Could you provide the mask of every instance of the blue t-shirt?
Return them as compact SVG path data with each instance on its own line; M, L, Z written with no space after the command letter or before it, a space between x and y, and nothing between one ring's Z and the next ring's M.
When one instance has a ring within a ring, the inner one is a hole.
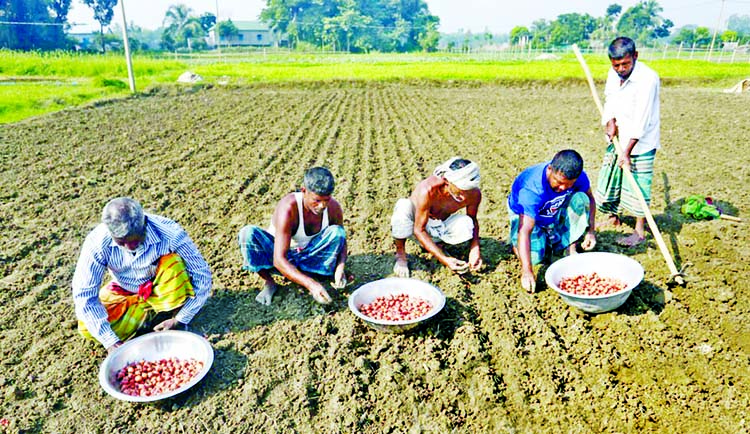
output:
M546 176L546 170L550 162L536 164L526 169L514 180L508 200L509 207L514 213L526 215L534 218L537 226L548 226L554 223L558 212L569 196L577 192L587 192L590 187L590 181L584 170L578 178L572 188L560 193L555 192L551 187Z

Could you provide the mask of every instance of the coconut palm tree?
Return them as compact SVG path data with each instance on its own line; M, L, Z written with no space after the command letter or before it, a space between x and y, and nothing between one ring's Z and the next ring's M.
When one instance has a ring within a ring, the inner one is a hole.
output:
M192 9L183 4L169 6L163 22L164 30L162 36L162 42L167 48L174 49L186 47L191 50L191 39L200 38L205 36L205 32L201 24L200 18L192 15Z

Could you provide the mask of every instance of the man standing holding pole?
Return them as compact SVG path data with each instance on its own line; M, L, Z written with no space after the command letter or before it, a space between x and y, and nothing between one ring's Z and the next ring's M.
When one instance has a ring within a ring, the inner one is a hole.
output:
M645 200L646 207L650 203L652 179L656 150L660 148L660 128L659 77L652 69L637 60L638 56L634 41L626 37L618 37L609 45L608 54L612 67L609 71L605 87L605 102L602 115L602 124L606 126L606 134L609 142L599 175L595 196L598 210L609 215L609 224L620 225L620 211L625 210L634 215L636 219L633 234L618 239L618 244L631 247L638 245L645 240L645 211L633 184L623 182L623 167L630 170ZM623 148L620 157L612 141L618 138Z

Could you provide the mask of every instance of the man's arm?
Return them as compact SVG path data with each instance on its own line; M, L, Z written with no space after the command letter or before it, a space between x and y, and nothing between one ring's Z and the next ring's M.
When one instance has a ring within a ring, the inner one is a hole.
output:
M412 196L415 207L414 235L421 245L440 262L451 270L458 273L463 273L469 270L469 264L456 258L446 255L434 241L426 230L426 228L429 218L430 205L429 188L420 185Z
M590 250L594 248L596 244L595 228L596 226L596 203L595 198L590 187L586 192L589 199L589 225L588 230L581 245L584 250Z
M426 228L429 218L430 205L428 188L424 187L420 185L412 196L415 208L414 215L414 236L422 246L440 262L445 265L450 267L448 260L449 258L433 240L431 236L427 233Z
M534 218L523 214L519 215L520 221L518 236L518 255L521 262L521 285L527 292L534 293L536 285L536 277L533 270L531 255L531 234L535 224Z
M108 316L106 310L99 299L99 292L106 267L106 261L97 253L96 244L92 233L85 240L77 263L72 282L72 292L76 316L83 322L90 334L106 348L110 348L120 342L107 320Z
M183 260L187 271L193 285L195 296L187 300L174 319L183 324L188 324L204 305L210 294L212 283L212 275L209 266L200 253L196 245L184 230L180 228L181 232L174 250Z
M482 266L482 261L480 248L479 229L478 218L477 220L478 211L482 198L482 194L480 190L477 190L476 193L470 196L469 203L466 210L467 215L472 219L473 225L473 232L469 255L469 263L473 271L479 270Z
M345 266L348 255L346 239L344 240L344 244L337 258L337 262L334 273L334 280L333 285L338 288L342 288L346 286L347 282L347 277L345 271ZM341 206L334 198L329 201L328 209L329 225L338 225L343 227L343 211Z
M316 300L323 303L327 303L331 301L330 297L321 284L314 279L302 272L288 260L286 256L290 247L293 232L294 232L299 224L299 220L296 201L293 195L288 195L281 200L274 213L272 218L275 229L275 236L273 259L275 268L288 279L306 288Z

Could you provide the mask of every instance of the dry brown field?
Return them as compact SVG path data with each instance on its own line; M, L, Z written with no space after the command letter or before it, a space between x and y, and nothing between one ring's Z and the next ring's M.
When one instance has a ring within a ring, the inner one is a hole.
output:
M662 148L656 156L652 211L676 263L686 274L686 286L670 286L670 273L653 240L637 249L622 249L613 240L629 227L599 231L597 250L626 253L645 267L645 279L621 308L607 314L587 315L570 307L540 281L538 294L528 295L519 287L519 266L508 246L506 199L513 178L526 166L550 159L558 149L575 148L584 156L586 170L595 180L605 146L591 95L584 83L515 85L411 82L375 83L346 82L225 88L171 88L0 126L0 418L7 420L0 433L599 433L747 433L750 429L750 264L750 233L748 229L750 126L747 119L750 95L728 95L714 89L664 85L662 92ZM182 223L209 263L214 275L213 295L190 327L210 340L217 356L210 372L193 390L154 405L115 401L99 387L97 373L107 351L77 334L70 284L83 238L96 225L106 200L123 194L138 199L148 210ZM479 215L481 244L486 270L464 278L450 273L411 242L407 245L415 277L433 283L447 295L446 308L433 322L411 333L397 335L374 332L347 310L346 295L363 284L390 275L394 255L388 226L393 205L439 163L456 154L480 163L484 198ZM338 181L334 196L343 204L353 282L327 307L319 306L296 286L285 281L270 308L254 302L262 281L242 270L236 234L245 223L267 225L277 199L300 186L303 171L312 164L329 166ZM746 222L693 221L679 214L680 202L693 193L711 196Z

